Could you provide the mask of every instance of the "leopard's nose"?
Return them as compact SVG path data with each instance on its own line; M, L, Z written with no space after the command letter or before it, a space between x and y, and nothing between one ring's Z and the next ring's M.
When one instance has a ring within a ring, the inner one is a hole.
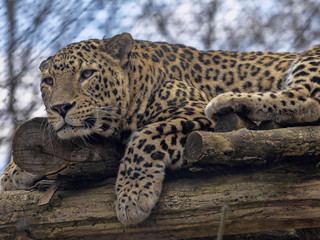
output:
M77 102L72 102L74 103L67 103L59 104L51 106L51 110L58 113L61 117L65 118L66 115L68 111L74 107L76 103Z

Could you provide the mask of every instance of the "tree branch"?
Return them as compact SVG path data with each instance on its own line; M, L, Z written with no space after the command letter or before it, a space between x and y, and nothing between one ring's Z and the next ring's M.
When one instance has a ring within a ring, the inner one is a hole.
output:
M191 162L195 161L208 162L212 164L224 164L232 166L245 163L250 164L259 164L264 163L268 160L280 159L285 156L309 156L319 155L320 151L319 139L320 133L320 126L311 126L309 127L296 127L267 130L256 130L240 129L236 131L222 133L198 131L193 132L189 135L186 147L185 159Z

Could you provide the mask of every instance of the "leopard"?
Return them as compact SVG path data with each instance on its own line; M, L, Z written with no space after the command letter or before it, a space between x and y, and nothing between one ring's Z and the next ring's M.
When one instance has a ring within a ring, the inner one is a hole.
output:
M289 52L247 52L221 51L203 51L180 44L136 40L128 33L121 33L110 38L86 40L68 45L40 63L42 99L46 109L48 121L52 129L60 139L87 138L94 135L119 139L125 146L124 155L120 161L115 186L115 212L120 222L126 226L140 223L148 217L155 206L161 194L163 182L167 171L177 169L186 164L184 155L187 136L192 132L198 130L213 131L217 120L223 114L234 112L255 121L271 120L281 124L315 124L320 118L320 46L315 46L301 53ZM30 174L16 167L13 159L2 175L2 190L26 189L41 176Z

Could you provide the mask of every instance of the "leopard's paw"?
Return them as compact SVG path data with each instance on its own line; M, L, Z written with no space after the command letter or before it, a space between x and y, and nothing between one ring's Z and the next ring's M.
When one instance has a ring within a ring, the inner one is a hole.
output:
M116 199L115 203L117 216L120 222L127 226L128 225L138 224L144 220L150 215L151 211L157 202L161 192L164 174L150 177L152 176L149 174L142 177L142 173L137 179L131 179L135 177L118 177L116 185Z
M1 176L1 189L2 191L21 190L25 190L32 186L36 180L40 179L42 176L29 173L23 170L16 165L15 165L13 161L11 161L4 171L2 175Z
M226 114L230 112L243 113L245 114L249 112L250 106L250 102L247 98L242 96L244 94L229 92L227 92L219 95L211 100L207 105L205 109L205 114L208 119L213 119L216 117Z
M158 199L158 196L154 194L148 194L142 193L135 195L134 193L133 195L129 194L123 194L118 197L115 203L117 216L120 222L127 226L128 225L138 224L144 220L150 215L151 211Z

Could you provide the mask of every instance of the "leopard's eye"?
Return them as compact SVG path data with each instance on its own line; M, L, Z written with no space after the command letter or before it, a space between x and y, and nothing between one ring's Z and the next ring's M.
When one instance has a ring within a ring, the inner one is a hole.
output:
M80 77L79 82L81 82L90 77L91 77L96 70L85 70L81 73Z
M42 79L42 82L50 86L54 85L53 84L53 79L49 77Z

